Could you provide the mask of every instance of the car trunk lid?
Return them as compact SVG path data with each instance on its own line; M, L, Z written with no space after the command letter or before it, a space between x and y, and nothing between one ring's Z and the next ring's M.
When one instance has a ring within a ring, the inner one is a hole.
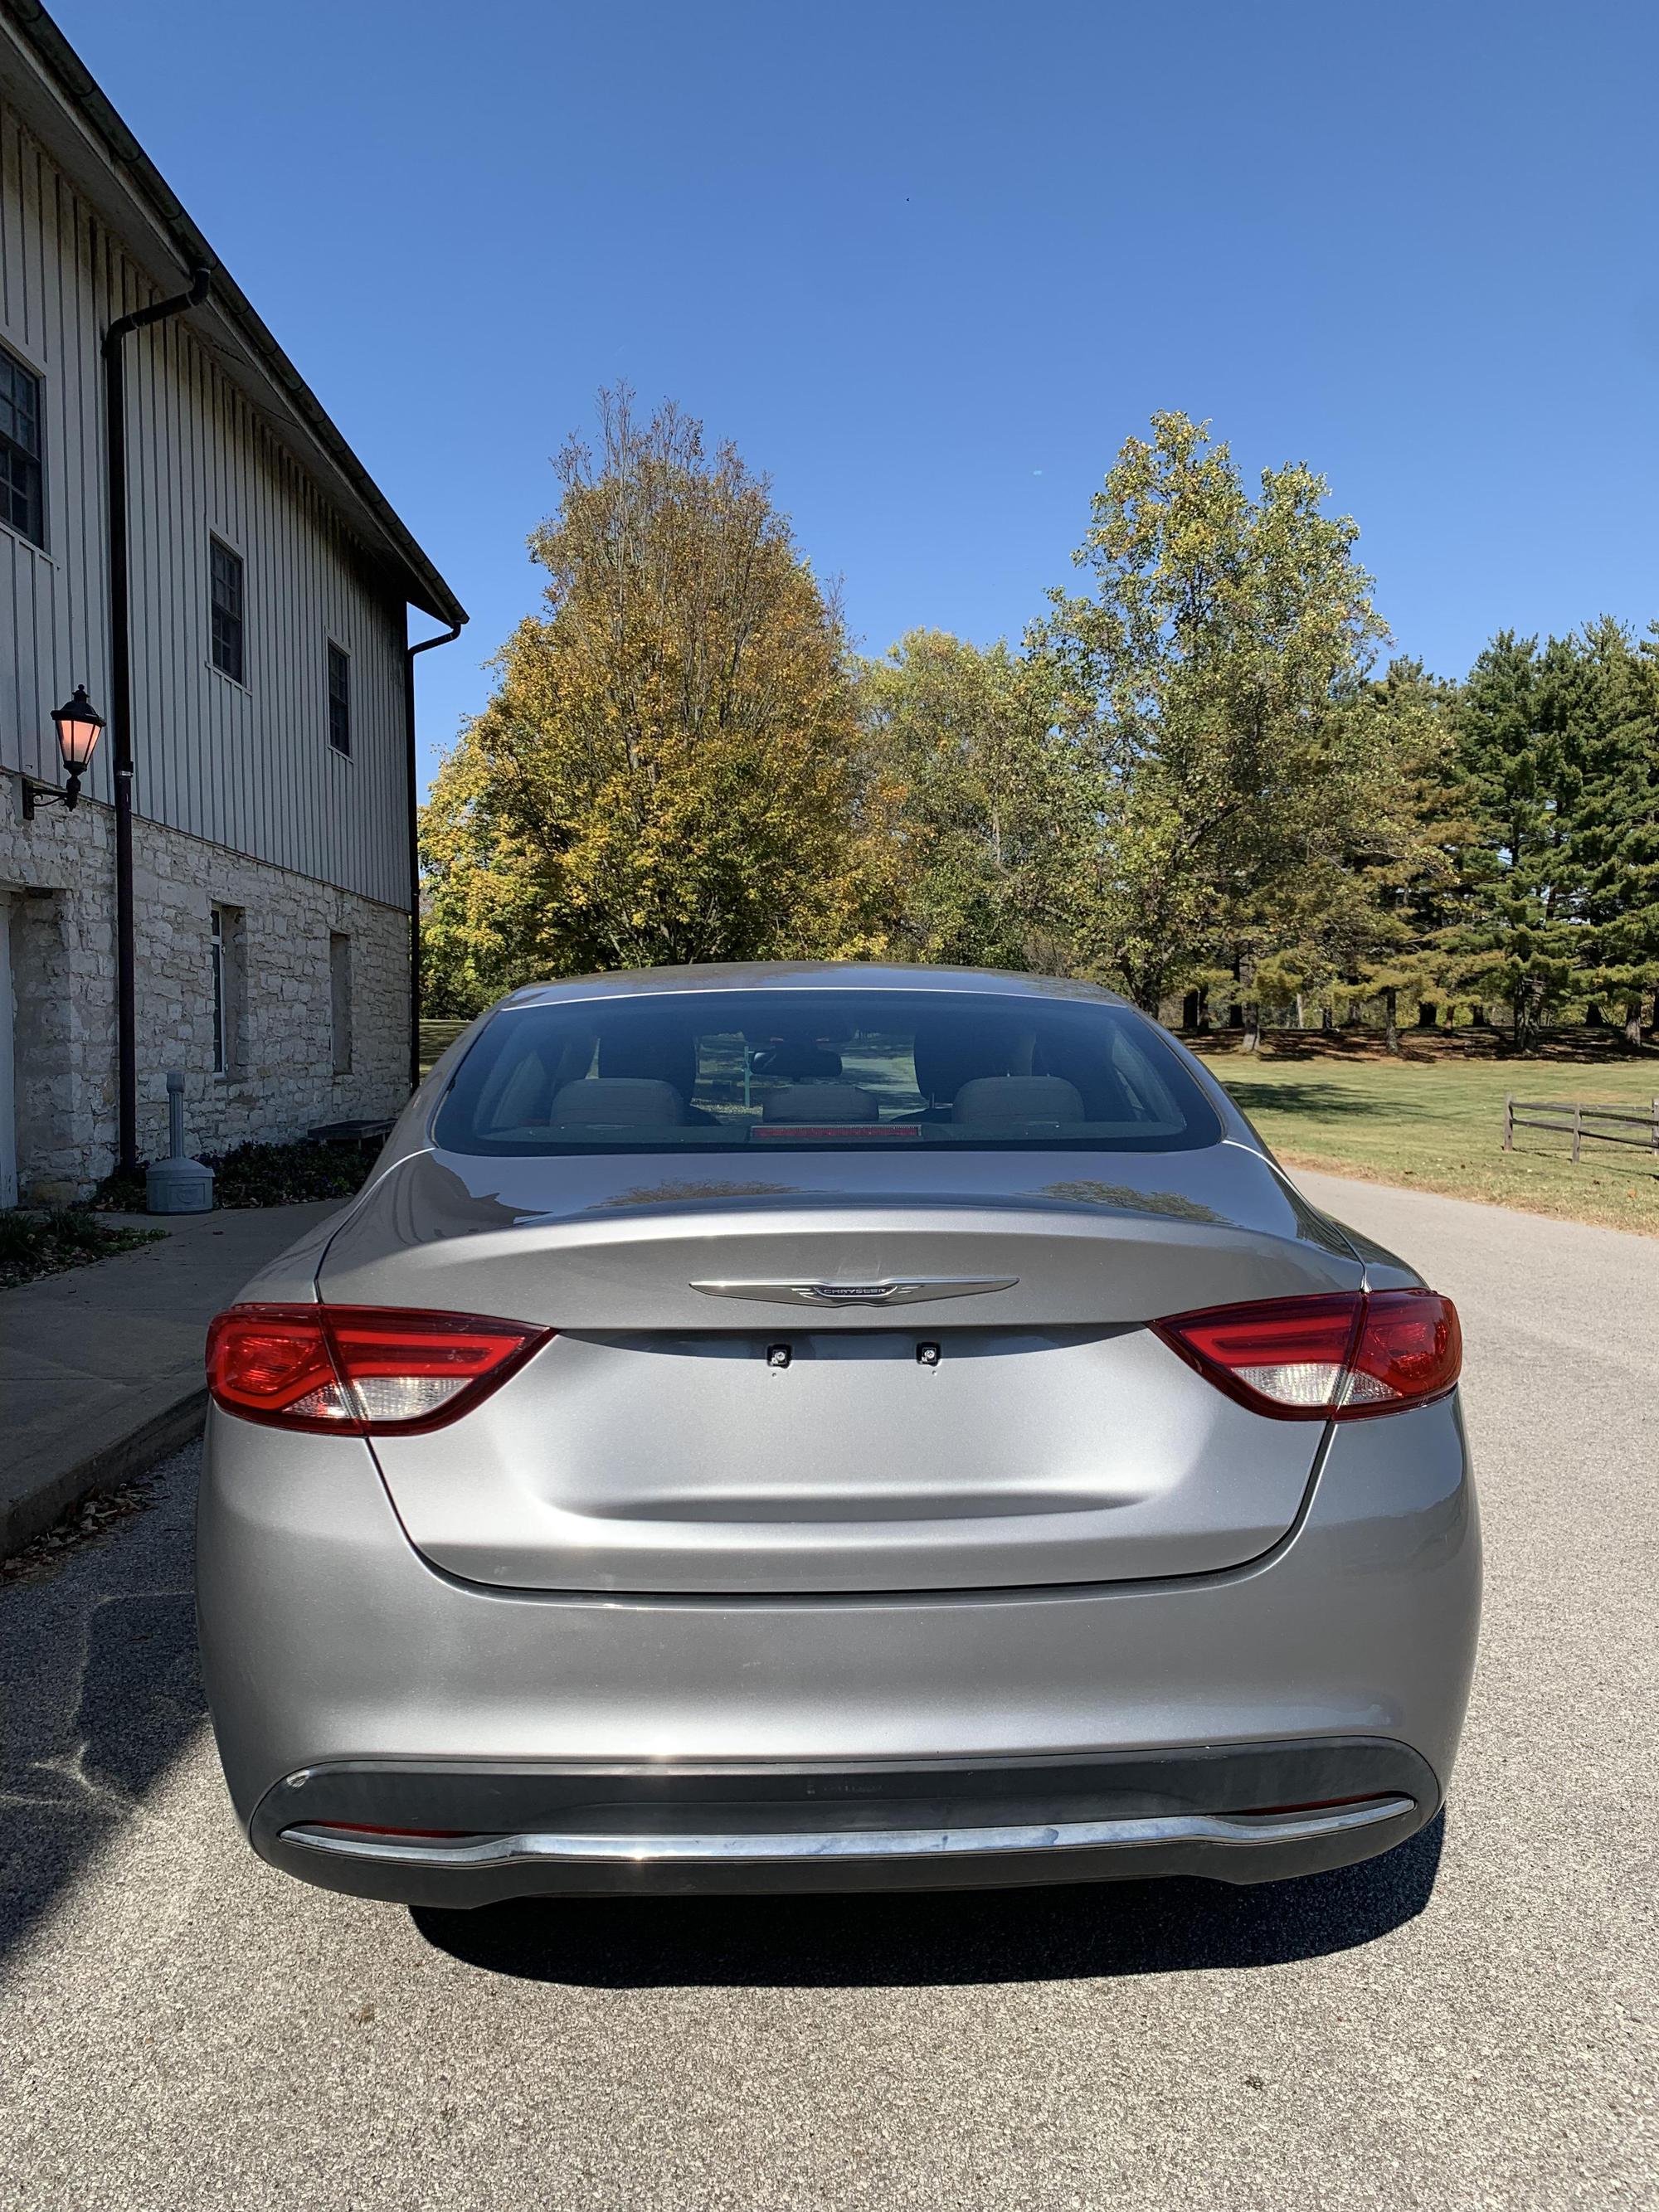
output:
M1211 1388L1147 1329L1150 1320L1200 1306L1358 1286L1362 1270L1340 1236L1297 1204L1266 1161L1240 1146L1184 1157L1176 1192L1167 1163L1033 1156L908 1171L886 1188L873 1162L845 1196L820 1162L794 1163L787 1185L660 1182L640 1159L486 1163L427 1154L399 1164L359 1205L331 1245L319 1279L326 1300L501 1315L557 1332L500 1391L450 1428L374 1439L380 1466L411 1540L438 1566L481 1583L545 1589L741 1594L1026 1586L1218 1571L1260 1555L1290 1528L1308 1487L1321 1428L1262 1419Z

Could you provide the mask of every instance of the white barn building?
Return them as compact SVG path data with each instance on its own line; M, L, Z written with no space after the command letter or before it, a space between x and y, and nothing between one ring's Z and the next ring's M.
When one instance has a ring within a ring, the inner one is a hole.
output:
M455 634L465 613L58 31L33 0L0 0L0 1205L84 1195L116 1162L165 1152L167 1070L183 1068L192 1151L393 1113L410 1088L416 962L412 607ZM76 805L63 805L65 768L52 714L80 685L107 720ZM131 763L125 840L117 786L123 758ZM125 318L167 301L163 316L123 330Z

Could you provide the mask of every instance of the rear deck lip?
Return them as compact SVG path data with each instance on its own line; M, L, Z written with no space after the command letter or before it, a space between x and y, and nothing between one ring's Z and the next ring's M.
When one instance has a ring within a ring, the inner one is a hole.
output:
M282 1841L294 1848L399 1866L458 1869L544 1864L772 1865L835 1860L984 1856L1036 1852L1136 1849L1180 1843L1230 1847L1311 1842L1408 1816L1419 1808L1416 1798L1390 1794L1340 1806L1287 1812L1139 1815L1116 1819L959 1827L689 1832L520 1832L480 1836L471 1841L421 1845L343 1832L324 1823L298 1824L280 1831Z

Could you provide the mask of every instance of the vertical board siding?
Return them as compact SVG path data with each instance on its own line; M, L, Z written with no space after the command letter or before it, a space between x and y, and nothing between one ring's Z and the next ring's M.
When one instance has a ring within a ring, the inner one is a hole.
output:
M135 810L142 816L307 876L398 906L409 902L403 672L404 601L204 344L179 320L131 336L126 349ZM111 320L157 295L15 118L0 105L0 338L45 379L46 551L0 526L0 765L56 781L59 774L49 710L80 681L108 708L100 335ZM217 534L244 559L245 684L211 665L208 541ZM343 760L328 744L327 645L331 637L351 659L352 755ZM100 746L88 788L96 799L112 797L109 752Z
M66 693L52 688L54 674L73 665L76 680L107 687L102 617L88 624L87 583L101 570L79 520L92 497L94 534L101 539L101 488L95 444L88 447L84 425L96 429L96 408L88 406L84 380L96 370L94 337L90 370L79 337L83 324L75 202L33 143L0 111L0 339L43 379L42 463L45 493L45 550L0 526L0 617L10 635L0 635L0 763L45 778L60 773L48 714ZM99 763L89 786L94 796L109 797L108 764Z

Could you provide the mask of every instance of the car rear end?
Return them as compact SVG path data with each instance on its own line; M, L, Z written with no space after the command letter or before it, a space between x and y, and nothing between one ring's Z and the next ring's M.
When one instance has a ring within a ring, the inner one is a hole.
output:
M1450 1773L1474 1654L1480 1554L1457 1400L1455 1316L1399 1263L1359 1249L1300 1200L1203 1071L1138 1015L1085 988L1009 979L809 969L600 980L508 1001L423 1086L370 1186L327 1236L269 1273L216 1327L199 1570L204 1655L226 1775L257 1850L303 1878L372 1895L449 1905L582 1891L971 1884L1182 1872L1249 1881L1345 1863L1401 1841L1437 1811Z

